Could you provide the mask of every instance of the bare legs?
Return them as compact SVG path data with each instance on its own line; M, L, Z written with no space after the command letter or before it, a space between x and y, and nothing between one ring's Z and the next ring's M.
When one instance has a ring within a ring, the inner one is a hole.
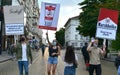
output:
M57 64L48 64L47 67L47 71L48 75L54 75L55 75ZM52 74L51 73L52 70Z

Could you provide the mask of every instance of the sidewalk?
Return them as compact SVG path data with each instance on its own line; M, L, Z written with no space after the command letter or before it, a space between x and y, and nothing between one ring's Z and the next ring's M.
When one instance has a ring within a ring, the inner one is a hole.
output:
M40 51L36 52L37 51L32 51L33 56L33 60L32 64L29 64L29 71L30 75L45 75L42 73L45 73L43 69L42 67L41 69L41 64L43 68L44 65L44 62L40 60L42 60L42 57L39 56L41 56ZM11 60L13 61L9 60L7 61L6 61L2 63L0 63L0 75L19 75L18 62L15 60ZM5 55L6 54L6 59L10 58L8 56L10 55L7 55L7 53L4 53L4 57ZM3 58L0 58L5 60L5 56L4 58L2 57Z
M13 59L14 57L8 54L7 51L3 51L1 55L0 56L0 63Z
M0 63L10 60L16 57L11 55L10 55L6 52L8 51L3 51L1 55L0 56ZM39 54L35 51L32 51L33 59L35 59L38 55Z

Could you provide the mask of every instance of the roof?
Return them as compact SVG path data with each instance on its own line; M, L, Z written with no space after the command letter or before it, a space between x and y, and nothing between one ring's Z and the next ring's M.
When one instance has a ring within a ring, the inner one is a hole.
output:
M66 27L71 20L77 18L79 18L79 16L76 16L69 18L65 25L63 26Z

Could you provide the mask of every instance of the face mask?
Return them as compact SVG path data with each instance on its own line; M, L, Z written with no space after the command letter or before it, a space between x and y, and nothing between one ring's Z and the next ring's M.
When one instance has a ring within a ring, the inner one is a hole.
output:
M25 41L25 38L22 37L21 40L21 42Z
M57 43L56 42L52 42L52 44L54 47Z
M98 47L98 45L97 44L93 44L94 47Z

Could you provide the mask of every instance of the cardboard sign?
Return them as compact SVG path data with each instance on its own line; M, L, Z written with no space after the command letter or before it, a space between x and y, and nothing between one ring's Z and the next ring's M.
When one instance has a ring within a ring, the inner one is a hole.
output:
M101 8L100 10L100 14L99 15L97 24L96 37L100 38L107 39L115 40L116 39L116 35L118 20L118 11L114 10L104 9L106 8Z
M57 25L59 13L60 4L47 3L43 2L41 4L41 9L39 23L39 28L50 30L57 30Z
M4 6L4 12L5 26L5 34L8 35L20 35L24 34L24 11L23 6Z

